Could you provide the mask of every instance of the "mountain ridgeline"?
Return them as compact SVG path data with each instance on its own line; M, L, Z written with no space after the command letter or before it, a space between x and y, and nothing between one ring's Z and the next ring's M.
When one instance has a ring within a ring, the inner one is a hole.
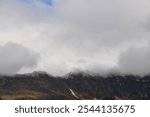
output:
M34 72L30 74L23 74L21 75L19 74L11 76L3 76L5 75L0 76L0 99L5 100L59 100L149 100L150 98L150 75L149 75L142 77L131 75L119 75L113 74L106 77L98 75L91 75L83 73L71 73L65 76L61 77L56 77L46 74L48 73L42 72Z

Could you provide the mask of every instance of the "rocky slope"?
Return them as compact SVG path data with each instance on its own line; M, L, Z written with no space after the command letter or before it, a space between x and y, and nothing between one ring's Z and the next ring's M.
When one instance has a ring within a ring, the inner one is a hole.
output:
M150 76L148 75L144 77L135 76L131 75L108 75L107 77L97 76L90 75L82 73L71 74L71 73L63 77L54 77L43 72L33 72L35 73L21 75L7 76L0 76L0 98L3 99L13 99L38 100L36 99L45 100L61 100L88 99L93 100L95 99L100 100L104 99L105 100L109 99L124 100L130 100L128 99L134 100L138 99L141 100L145 100L150 99Z

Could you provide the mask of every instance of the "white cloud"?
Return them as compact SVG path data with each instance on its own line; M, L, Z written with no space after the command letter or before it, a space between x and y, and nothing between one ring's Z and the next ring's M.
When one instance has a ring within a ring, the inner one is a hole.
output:
M103 67L108 69L118 65L119 58L121 52L124 51L133 46L137 47L142 46L149 42L150 37L149 32L145 31L147 25L143 25L148 18L150 14L149 0L127 0L123 1L117 0L79 0L53 0L53 6L46 5L41 2L35 0L32 4L28 3L20 2L22 0L0 0L0 12L1 16L0 23L0 41L2 45L10 41L24 46L40 54L41 58L36 69L39 70L44 70L50 73L60 75L68 72L76 68L85 70L89 69L90 70L97 71ZM79 60L87 61L83 63L78 63Z

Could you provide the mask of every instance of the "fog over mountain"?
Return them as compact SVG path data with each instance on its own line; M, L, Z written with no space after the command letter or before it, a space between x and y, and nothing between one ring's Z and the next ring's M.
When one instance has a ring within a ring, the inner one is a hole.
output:
M3 74L28 73L37 70L45 71L53 75L57 75L61 76L72 71L89 71L96 74L105 74L111 72L118 72L124 74L133 74L142 76L150 73L150 64L149 60L150 56L150 46L149 42L150 34L150 13L149 0L99 0L27 0L0 0L0 50L0 73Z

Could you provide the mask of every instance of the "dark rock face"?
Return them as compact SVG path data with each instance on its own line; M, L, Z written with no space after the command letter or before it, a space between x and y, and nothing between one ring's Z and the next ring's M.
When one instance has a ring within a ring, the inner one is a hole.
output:
M137 100L149 100L150 98L150 76L141 77L130 75L115 75L107 76L107 78L101 77L103 76L98 76L86 75L81 73L75 74L69 74L68 76L62 77L54 77L49 75L45 73L41 73L35 72L37 73L20 75L10 76L1 76L0 79L0 99L9 99L34 100L38 99L43 100L67 100L84 99L84 100L88 99L95 100L93 99L104 100Z

